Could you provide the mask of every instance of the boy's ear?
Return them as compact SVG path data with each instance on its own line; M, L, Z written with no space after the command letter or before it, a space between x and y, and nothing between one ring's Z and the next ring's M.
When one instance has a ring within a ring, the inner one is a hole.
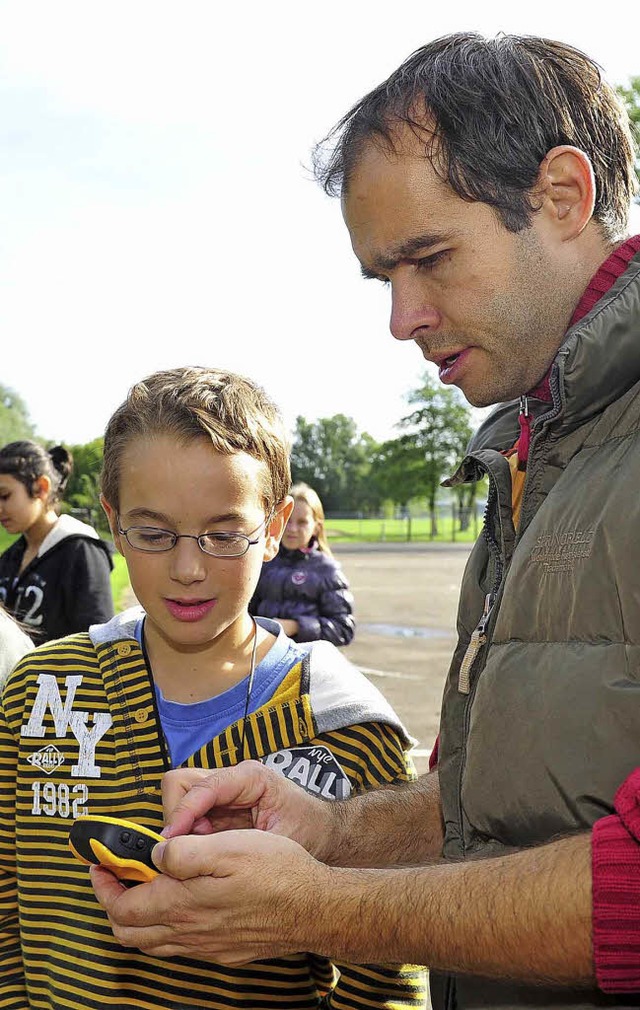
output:
M123 554L120 535L118 531L118 526L116 514L114 509L102 494L100 496L100 502L107 518L115 546L119 553Z
M287 496L277 505L273 516L266 528L266 541L263 559L265 562L273 559L278 552L282 536L294 506L294 501L291 496Z

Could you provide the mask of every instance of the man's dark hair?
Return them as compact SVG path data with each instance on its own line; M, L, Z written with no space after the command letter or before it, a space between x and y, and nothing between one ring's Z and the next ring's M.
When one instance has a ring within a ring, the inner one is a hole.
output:
M582 52L564 43L531 36L500 35L489 40L476 33L457 33L439 38L417 50L383 83L358 102L314 150L314 173L329 195L338 195L346 189L365 143L373 141L394 150L394 128L405 123L425 142L425 154L443 180L463 199L482 202L494 207L508 231L517 232L529 226L535 205L531 197L542 159L553 146L570 145L583 150L592 162L596 183L595 217L608 241L624 237L631 199L635 191L634 154L628 116L615 91L602 79L599 67Z

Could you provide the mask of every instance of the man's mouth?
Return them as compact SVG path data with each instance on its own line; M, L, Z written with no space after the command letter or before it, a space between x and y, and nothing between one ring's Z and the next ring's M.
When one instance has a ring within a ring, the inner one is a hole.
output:
M449 367L458 359L465 349L464 348L459 351L452 352L446 355L441 353L435 354L425 354L430 360L440 368Z
M444 355L436 355L432 359L439 369L439 377L441 381L446 384L451 384L455 382L459 372L460 372L467 357L472 349L471 347L465 347L459 351Z

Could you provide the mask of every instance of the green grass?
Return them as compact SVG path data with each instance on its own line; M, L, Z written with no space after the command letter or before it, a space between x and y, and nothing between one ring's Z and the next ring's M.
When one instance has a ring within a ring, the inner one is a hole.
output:
M119 612L125 608L125 597L130 588L130 583L127 568L124 558L119 553L113 554L114 569L111 574L111 583L113 599L116 612Z
M16 538L16 537L10 535L5 531L3 527L0 527L0 554L4 552Z
M436 534L433 535L431 520L423 517L411 519L410 526L407 520L397 519L326 519L325 526L330 543L353 542L375 542L379 541L394 542L416 541L423 542L473 542L480 532L481 522L472 523L466 531L459 531L457 522L454 529L453 516L438 517Z

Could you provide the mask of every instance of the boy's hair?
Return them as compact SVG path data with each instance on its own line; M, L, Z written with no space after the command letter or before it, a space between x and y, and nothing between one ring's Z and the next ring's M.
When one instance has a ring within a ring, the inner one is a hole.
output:
M494 207L507 230L515 233L529 226L535 206L531 198L542 160L552 147L571 144L586 153L592 164L596 182L595 218L609 242L625 236L631 199L636 189L633 143L628 114L616 93L602 78L598 65L577 49L563 43L533 36L500 35L489 40L476 33L458 33L438 38L414 52L390 77L358 102L314 150L315 176L332 196L346 190L365 143L372 141L394 150L394 130L403 123L425 142L425 154L438 174L462 199L482 202Z
M105 434L101 487L105 498L116 511L119 507L119 492L122 456L127 446L134 438L161 434L170 435L185 443L198 438L209 438L214 449L225 455L243 452L266 464L260 490L267 515L287 494L290 483L289 440L279 409L262 388L247 378L236 374L211 368L191 366L157 372L135 384L130 390L126 399L110 418Z
M300 482L293 485L289 493L293 498L295 502L300 501L306 504L310 509L317 526L317 530L315 535L319 548L322 552L333 556L328 543L324 526L325 517L323 507L319 496L315 490L303 482Z
M73 468L73 456L64 446L58 445L48 449L37 443L29 440L11 442L0 449L0 473L10 475L23 484L31 498L36 496L35 484L39 478L45 476L49 478L51 487L47 502L50 507L61 499Z

